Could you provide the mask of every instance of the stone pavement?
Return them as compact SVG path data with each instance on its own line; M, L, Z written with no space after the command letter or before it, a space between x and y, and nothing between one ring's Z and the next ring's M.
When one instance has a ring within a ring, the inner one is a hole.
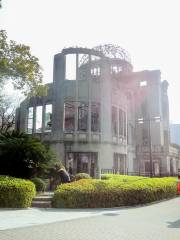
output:
M39 208L31 208L27 209L20 209L8 210L0 209L0 230L4 230L8 229L26 227L30 226L46 224L50 223L57 222L82 218L101 215L107 212L112 212L116 211L111 209L110 210L98 209L67 209Z
M109 240L113 239L122 240L180 240L180 197L174 199L158 203L140 207L112 209L107 210L101 209L96 210L96 209L87 211L83 209L78 212L78 210L52 210L54 217L48 213L44 212L39 218L49 218L49 223L34 226L26 227L22 224L23 227L12 229L13 225L10 219L6 218L6 211L1 211L0 220L0 227L3 216L2 212L4 212L5 217L9 224L9 229L0 231L0 240L75 240ZM26 211L30 214L31 209L29 210L17 210L13 213L17 212L17 220L19 215L23 214L25 213L20 211ZM24 219L29 214L25 214ZM66 219L62 214L66 215Z

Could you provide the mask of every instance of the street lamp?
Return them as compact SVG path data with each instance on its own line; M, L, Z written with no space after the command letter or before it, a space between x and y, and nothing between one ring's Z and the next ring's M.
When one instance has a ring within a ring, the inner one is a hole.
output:
M160 118L161 120L160 116L155 116L157 117L149 118L151 117L147 118L139 118L138 121L139 124L144 124L142 123L147 122L148 124L149 145L149 152L150 168L150 176L152 179L153 175L153 168L152 153L152 148L151 133L151 122L160 122Z

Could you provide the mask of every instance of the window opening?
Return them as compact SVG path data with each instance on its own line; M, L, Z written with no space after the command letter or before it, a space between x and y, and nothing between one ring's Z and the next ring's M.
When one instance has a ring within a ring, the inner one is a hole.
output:
M117 108L113 106L112 109L112 130L113 136L117 136L118 135L118 131L117 118Z
M149 135L148 130L146 125L145 123L142 130L143 144L144 146L148 145L149 139Z
M91 175L92 177L95 176L97 164L98 158L98 153L94 152L72 152L74 153L68 152L67 154L67 158L69 163L67 166L68 170L71 165L70 171L71 171L75 174L81 172L85 172Z
M42 131L42 106L37 106L36 109L36 133L41 133Z
M28 108L28 115L27 128L27 132L28 134L32 134L33 128L33 107L29 107L31 108Z
M100 76L100 67L95 67L97 68L91 68L91 75L94 76Z
M111 68L111 74L113 74L114 72L114 74L118 73L122 71L122 67L117 65L112 65Z
M148 86L147 85L147 81L141 81L140 83L140 87Z
M91 61L94 62L98 62L101 58L99 56L91 55Z
M91 108L91 131L94 132L99 132L100 130L100 114L99 116L100 112L100 104L96 103L92 103Z
M127 126L126 117L126 113L127 112L123 111L124 119L123 117L124 121L124 125L123 123L124 127L124 137L126 137L127 133Z
M89 61L89 55L87 54L79 54L78 57L78 66L79 68L84 65L86 65Z
M118 170L118 153L114 153L113 159L114 161L114 168L117 172Z
M146 160L145 165L145 172L150 172L150 162L147 162Z
M74 102L65 102L64 107L64 130L67 131L74 131L75 129L75 106Z
M52 127L52 104L47 104L45 107L45 117L44 115L45 119L45 132L50 132Z
M124 174L125 168L125 155L123 154L118 153L114 153L113 158L114 164L114 168L115 172L122 173L120 174Z
M79 54L78 57L78 80L86 80L87 78L87 77L89 70L89 56L86 54Z
M66 80L76 80L76 54L69 54L67 55L66 56Z
M123 123L124 125L123 118L123 110L121 109L119 109L119 135L122 136L123 136Z
M78 130L81 131L87 131L88 129L88 104L86 103L79 103L78 110Z

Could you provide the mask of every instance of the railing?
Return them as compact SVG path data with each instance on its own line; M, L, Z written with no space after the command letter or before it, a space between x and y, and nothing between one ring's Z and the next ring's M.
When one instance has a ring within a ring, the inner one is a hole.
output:
M149 146L145 145L144 146L142 145L137 145L136 148L137 153L149 153L150 149L149 151ZM152 152L153 153L162 153L164 150L163 146L159 145L152 145L152 150L151 148Z
M114 169L101 169L100 172L101 170L101 174L114 174L134 176L140 176L149 177L151 176L150 172L133 172L125 171ZM165 172L153 173L152 176L155 177L165 177L176 176L180 175L180 170L178 174L178 172L176 173L169 173Z

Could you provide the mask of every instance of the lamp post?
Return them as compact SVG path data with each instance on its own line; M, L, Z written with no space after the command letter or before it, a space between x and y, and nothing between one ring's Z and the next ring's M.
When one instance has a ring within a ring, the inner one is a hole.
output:
M144 124L142 123L146 122L148 123L148 127L149 143L149 152L150 168L150 176L152 179L153 175L153 168L152 153L152 148L151 133L151 122L160 122L160 116L156 116L158 117L149 118L151 117L147 118L139 118L138 121L139 124Z

